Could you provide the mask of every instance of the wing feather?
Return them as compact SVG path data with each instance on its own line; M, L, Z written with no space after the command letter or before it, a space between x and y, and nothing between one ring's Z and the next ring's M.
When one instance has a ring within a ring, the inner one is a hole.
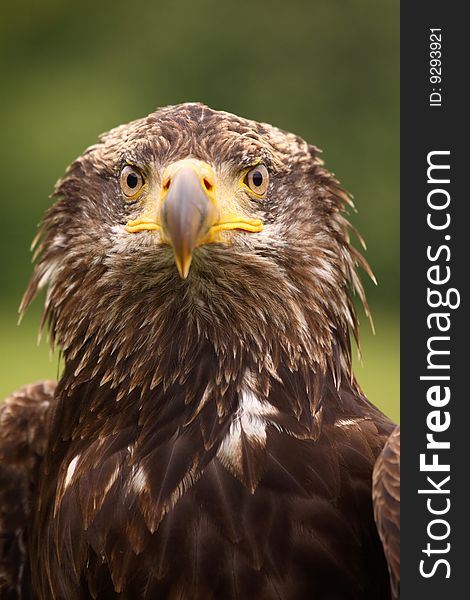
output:
M35 492L40 465L47 445L51 407L56 384L51 381L41 381L22 388L13 393L0 406L0 595L3 600L24 600L31 597L28 560L25 537L27 526L36 496Z
M382 541L389 568L393 598L398 600L400 593L400 428L398 425L390 436L375 464L373 475L373 493L374 513L380 537Z

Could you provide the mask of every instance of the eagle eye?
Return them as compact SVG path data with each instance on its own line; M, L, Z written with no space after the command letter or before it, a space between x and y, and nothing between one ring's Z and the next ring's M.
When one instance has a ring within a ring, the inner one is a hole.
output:
M250 190L252 192L258 196L262 196L266 193L269 183L269 174L267 168L263 165L257 165L247 172L244 178L243 182Z
M125 197L132 199L136 197L139 193L143 187L145 182L143 176L137 168L130 165L126 165L122 170L120 176L120 183L121 189Z

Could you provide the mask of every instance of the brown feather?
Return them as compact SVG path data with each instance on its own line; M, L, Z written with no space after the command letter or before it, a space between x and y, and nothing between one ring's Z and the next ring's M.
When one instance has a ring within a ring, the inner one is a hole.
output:
M30 597L31 591L27 545L31 518L35 508L40 467L47 445L52 399L56 383L51 381L43 381L23 387L11 395L0 405L0 599L5 600L19 600Z
M373 497L375 518L389 567L393 600L398 600L400 596L400 428L398 425L388 439L375 465L373 473Z

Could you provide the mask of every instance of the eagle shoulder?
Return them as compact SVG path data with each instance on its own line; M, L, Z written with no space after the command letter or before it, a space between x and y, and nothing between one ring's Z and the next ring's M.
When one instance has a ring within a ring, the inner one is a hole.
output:
M30 598L28 558L26 548L25 538L38 479L38 473L47 444L51 406L56 385L53 381L44 380L25 386L11 394L0 406L0 597L4 600L22 600Z
M392 592L392 597L398 600L400 593L400 426L397 426L388 439L374 467L373 476L373 499L375 519L389 567Z

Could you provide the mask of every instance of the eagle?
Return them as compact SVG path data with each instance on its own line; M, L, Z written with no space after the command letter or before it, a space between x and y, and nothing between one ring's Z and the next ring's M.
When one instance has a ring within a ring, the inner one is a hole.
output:
M47 290L41 324L63 356L64 368L58 382L41 381L14 392L0 407L0 600L303 600L371 600L397 597L399 495L397 445L383 449L395 425L365 398L352 372L351 338L359 336L354 294L369 312L357 267L373 276L368 264L349 238L355 231L346 218L353 201L319 159L319 150L292 133L195 103L166 107L104 134L71 165L54 189L55 202L48 210L36 238L35 268L20 308L21 315L40 291Z

